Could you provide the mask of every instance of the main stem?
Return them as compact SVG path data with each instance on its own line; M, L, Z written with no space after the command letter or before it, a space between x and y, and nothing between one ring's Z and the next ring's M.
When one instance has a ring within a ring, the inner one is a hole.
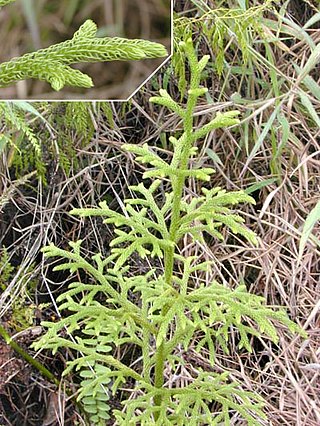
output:
M6 343L21 356L30 364L34 367L45 377L56 385L59 386L60 382L59 381L47 368L34 358L27 353L16 341L14 341L2 325L0 325L0 336L4 339Z
M187 104L185 111L184 128L184 132L178 142L183 142L183 148L181 152L179 170L187 170L190 156L190 152L193 142L192 138L193 128L193 114L196 104L198 96L189 94ZM186 178L183 174L172 178L173 201L170 227L169 230L170 239L176 246L177 240L176 236L179 226L179 221L181 217L181 201L183 197L183 192ZM164 382L164 371L166 356L166 343L164 340L157 349L155 359L155 388L162 389ZM168 285L172 285L174 266L174 262L175 246L166 249L164 255L164 274L165 280ZM195 89L199 87L200 79L200 73L196 72L191 77L190 89ZM160 413L160 407L162 403L162 394L157 394L154 399L155 406L159 407L159 411L155 412L155 420L158 420ZM165 317L168 308L164 307L162 313Z

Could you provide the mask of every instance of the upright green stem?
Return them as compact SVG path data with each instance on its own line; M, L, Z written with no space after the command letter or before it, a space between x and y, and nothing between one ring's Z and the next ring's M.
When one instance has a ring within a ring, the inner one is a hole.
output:
M0 324L0 335L4 340L7 345L8 345L16 352L27 362L32 366L39 371L42 376L47 378L51 382L55 384L58 388L60 386L60 382L51 371L47 369L44 365L30 355L14 340L12 338L8 333L4 327ZM74 403L78 408L79 410L84 416L87 420L87 415L84 411L80 403L79 403L74 395L74 392L69 389L65 389L66 394L70 396Z
M52 382L58 386L59 386L59 380L44 366L38 361L31 356L16 342L12 339L3 326L0 325L0 334L6 343L21 356L31 365L37 369L40 373Z
M192 72L190 88L189 94L185 111L185 118L183 123L184 127L184 131L179 141L183 143L179 165L179 170L186 170L188 167L191 149L193 144L192 133L193 135L193 114L197 101L198 95L192 93L192 91L199 88L201 71L196 67L191 67ZM169 232L171 241L176 244L176 237L179 226L179 221L181 217L181 201L183 197L183 192L186 178L183 174L174 178L172 182L173 198L173 202L171 216L171 220ZM164 382L164 371L166 356L166 343L164 340L157 349L155 360L155 388L162 389ZM173 272L174 268L174 261L175 247L170 247L165 250L164 257L164 274L165 280L168 285L172 285ZM154 398L154 402L157 407L161 407L162 397L160 393ZM187 56L192 56L191 60L197 62L196 56L194 52L189 51ZM168 308L164 307L162 313L165 317ZM155 415L155 420L159 419L159 411Z

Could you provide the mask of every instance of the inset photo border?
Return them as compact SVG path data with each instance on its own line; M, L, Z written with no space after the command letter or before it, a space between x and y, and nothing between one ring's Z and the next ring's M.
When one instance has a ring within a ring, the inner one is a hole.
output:
M46 0L5 0L0 3L0 34L3 41L0 57L0 100L45 100L49 101L82 100L88 101L95 100L128 100L171 56L173 40L173 6L171 0Z

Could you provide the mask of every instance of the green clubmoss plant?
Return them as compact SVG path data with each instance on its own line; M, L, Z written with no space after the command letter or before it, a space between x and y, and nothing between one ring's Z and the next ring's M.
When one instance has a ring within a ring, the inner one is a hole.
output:
M34 52L25 54L20 57L14 58L9 61L0 64L0 87L4 87L12 84L18 81L32 78L42 80L48 82L54 90L59 91L66 85L87 88L93 87L93 80L87 75L78 70L72 68L70 65L79 63L100 62L119 60L139 60L143 59L165 57L167 54L166 48L161 44L145 40L114 37L110 37L100 38L96 37L97 27L95 23L89 19L76 31L72 39L68 40ZM7 0L0 2L0 7L12 2Z
M38 179L45 185L47 184L49 157L59 162L61 168L68 176L72 166L78 168L77 157L77 149L85 146L91 141L95 131L94 121L103 115L110 128L114 127L113 111L109 102L57 102L43 102L31 103L23 101L15 101L13 102L0 102L0 125L2 129L0 136L0 154L5 161L5 165L13 170L17 178L23 177L32 170L36 170ZM56 138L51 138L54 132ZM75 136L79 142L75 143Z
M47 332L36 345L36 349L49 348L55 352L62 348L69 348L79 355L69 362L64 374L79 370L81 379L79 398L90 415L92 424L104 425L111 413L117 425L230 425L235 414L249 425L260 425L264 416L262 399L253 392L247 391L226 372L220 373L215 367L215 350L218 345L228 354L230 329L237 330L239 337L239 348L252 352L250 337L268 338L277 344L278 338L275 323L283 323L293 332L300 330L282 309L272 309L266 306L264 298L247 292L246 286L242 284L233 289L216 281L202 282L194 276L210 268L210 262L204 262L196 256L183 257L179 252L179 244L186 235L190 235L194 242L203 240L205 232L223 241L222 228L227 228L253 244L257 243L255 234L244 225L244 219L232 209L239 203L254 203L253 199L242 191L228 192L220 188L207 188L213 168L193 168L191 158L197 154L196 143L215 129L238 124L237 111L218 113L214 119L199 129L195 127L193 115L198 99L208 91L200 85L201 76L210 57L205 56L198 60L191 39L181 44L189 63L191 74L186 105L180 105L163 89L159 96L150 98L152 103L163 105L179 116L183 125L183 132L180 137L170 137L174 153L167 161L158 155L156 149L145 145L125 144L122 148L136 155L136 161L149 165L143 176L150 184L141 183L131 188L138 196L124 200L123 213L111 210L105 201L97 208L73 209L70 214L82 216L103 216L106 224L114 225L116 236L112 242L110 255L105 259L99 253L87 260L81 253L81 241L70 243L70 250L61 249L52 244L43 250L46 257L57 257L64 260L55 270L85 271L92 279L87 282L74 281L58 300L64 318L56 323L44 322ZM163 271L151 268L146 274L135 275L130 271L129 260L134 253L143 258L154 257L162 259ZM192 368L189 375L180 375L179 368L185 363L181 354L193 348L208 359L209 369ZM129 398L122 402L123 410L109 410L108 397L120 389L128 389ZM123 344L138 347L141 355L139 362L128 366L122 356ZM186 197L185 188L189 179L205 181L201 194ZM172 187L161 202L158 195L164 179ZM134 294L138 303L131 302Z
M45 184L46 164L42 157L42 142L35 130L40 119L48 129L50 125L40 113L40 112L29 103L22 101L16 101L14 102L0 102L0 124L2 127L2 132L0 136L0 154L6 167L13 169L18 179L17 184L26 182L25 176L32 177L31 170L36 170L37 175ZM0 159L0 170L2 165ZM0 197L0 208L1 206L1 195ZM10 191L14 189L13 185Z

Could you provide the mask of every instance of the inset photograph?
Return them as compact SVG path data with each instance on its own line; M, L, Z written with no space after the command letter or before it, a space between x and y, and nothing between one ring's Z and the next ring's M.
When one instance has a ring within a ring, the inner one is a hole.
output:
M0 100L128 100L155 71L167 60L171 53L172 7L170 0L40 0L1 0L0 5L0 35L3 42L0 57Z

